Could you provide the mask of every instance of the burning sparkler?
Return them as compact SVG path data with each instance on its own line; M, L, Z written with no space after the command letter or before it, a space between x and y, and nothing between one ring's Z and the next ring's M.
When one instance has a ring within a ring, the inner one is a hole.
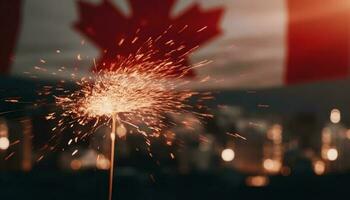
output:
M191 68L187 67L180 68L177 64L167 60L162 60L154 61L150 59L153 52L149 53L143 53L139 52L136 55L125 58L117 57L116 62L112 64L108 70L101 71L94 76L83 78L77 83L81 89L65 95L56 97L56 103L62 108L63 112L56 128L63 130L68 126L72 127L76 125L86 126L88 124L93 124L91 129L95 129L102 125L112 124L111 139L111 161L109 183L109 199L112 199L112 189L114 161L114 151L116 134L120 137L126 134L126 129L124 124L129 125L140 133L147 137L160 135L161 130L167 126L164 114L177 114L189 112L193 113L200 117L206 117L211 116L194 110L204 108L198 104L191 106L189 100L195 96L204 99L211 98L209 93L195 92L185 87L189 82L182 79ZM139 128L138 124L145 124L149 130L148 132ZM56 113L52 113L46 118L53 119L58 117ZM196 67L203 64L201 63L191 67ZM80 134L84 138L87 134Z

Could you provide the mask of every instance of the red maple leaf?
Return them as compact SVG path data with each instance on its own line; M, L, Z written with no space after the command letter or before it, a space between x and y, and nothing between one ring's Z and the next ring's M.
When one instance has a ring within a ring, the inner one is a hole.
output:
M219 8L206 11L202 11L198 4L194 4L189 8L176 17L171 17L169 13L177 0L129 0L131 8L131 16L124 16L110 1L106 0L99 4L92 4L79 0L78 6L80 21L75 24L75 28L84 35L100 49L101 53L96 66L96 70L102 70L114 61L117 55L126 57L136 52L150 38L157 40L152 46L155 48L157 53L153 55L153 59L162 59L166 58L176 62L182 67L188 66L188 52L190 52L209 40L220 34L218 24L223 10ZM193 76L194 74L192 70L188 70L186 76Z

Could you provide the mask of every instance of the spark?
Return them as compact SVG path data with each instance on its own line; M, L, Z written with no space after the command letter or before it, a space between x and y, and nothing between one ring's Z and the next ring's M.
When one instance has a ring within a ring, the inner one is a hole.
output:
M119 41L118 46L121 46L124 42L125 39L123 38Z
M37 162L40 162L44 157L44 155L41 155L37 160Z
M16 152L11 152L11 153L7 155L4 159L5 160L9 160L15 153Z
M115 63L111 65L109 70L100 71L93 77L84 77L75 83L80 88L74 92L66 91L64 95L55 96L56 104L64 111L59 116L55 113L50 113L46 119L54 119L62 117L71 121L64 123L59 123L58 126L66 127L68 123L72 127L77 125L84 126L90 123L95 127L99 127L102 124L109 124L114 115L118 115L119 120L128 125L135 126L138 132L143 132L137 128L137 124L145 124L149 129L153 131L153 135L159 135L159 132L166 127L164 114L172 114L191 113L196 115L200 118L210 117L211 115L193 110L204 107L199 105L191 106L190 99L195 97L201 99L201 101L212 99L211 94L196 92L185 88L190 83L183 78L190 67L179 68L177 64L167 60L155 61L151 61L149 53L140 53L133 56L117 59Z
M78 150L74 150L72 154L73 157L77 152L78 154Z
M10 146L12 146L20 143L20 140L15 140L14 142L10 143L9 147Z
M6 102L13 103L17 103L20 101L17 99L8 99L3 101L5 101Z
M132 41L131 43L134 44L138 39L138 37L135 37Z
M34 69L40 71L46 72L48 70L44 68L43 67L35 66L34 66Z
M243 140L247 140L246 137L243 136L237 133L231 133L227 132L226 134L233 137L242 139Z
M208 28L206 27L208 26L204 26L204 27L196 31L199 32L200 32Z

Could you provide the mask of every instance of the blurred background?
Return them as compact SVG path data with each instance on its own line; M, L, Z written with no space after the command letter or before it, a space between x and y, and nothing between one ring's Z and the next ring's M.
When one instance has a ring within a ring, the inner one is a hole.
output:
M38 88L73 78L78 74L89 74L95 57L98 63L105 63L109 58L106 52L126 55L133 47L114 47L124 41L134 41L136 31L139 39L157 36L171 25L188 31L182 36L175 27L174 35L164 37L189 48L200 47L187 57L186 65L208 59L214 62L191 72L194 79L211 76L212 80L194 89L201 91L211 91L215 98L207 103L209 111L214 117L203 121L190 114L175 116L165 113L167 120L177 124L163 130L161 136L150 141L152 145L148 146L143 136L129 131L126 136L116 140L115 199L240 199L244 198L289 199L327 199L346 195L350 174L350 98L348 94L350 88L350 0L318 0L220 0L216 1L204 0L72 0L68 1L48 0L1 0L0 5L0 21L2 25L0 32L0 182L0 199L107 199L108 171L110 167L109 127L102 127L88 137L78 140L70 129L60 132L54 129L54 122L46 120L47 113L58 110L52 103L40 104L39 100L46 96L47 101L52 102L53 96L38 92ZM65 87L74 88L74 84L68 81Z

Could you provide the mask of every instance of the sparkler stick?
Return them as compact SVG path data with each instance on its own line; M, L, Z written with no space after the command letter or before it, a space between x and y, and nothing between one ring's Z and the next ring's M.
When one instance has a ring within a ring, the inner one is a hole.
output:
M117 122L119 126L119 120L116 118L118 118L117 114L114 113L112 116L112 129L110 137L111 137L111 148L110 163L109 180L109 200L112 200L113 180L114 174L114 164L115 148L115 144L116 130Z

